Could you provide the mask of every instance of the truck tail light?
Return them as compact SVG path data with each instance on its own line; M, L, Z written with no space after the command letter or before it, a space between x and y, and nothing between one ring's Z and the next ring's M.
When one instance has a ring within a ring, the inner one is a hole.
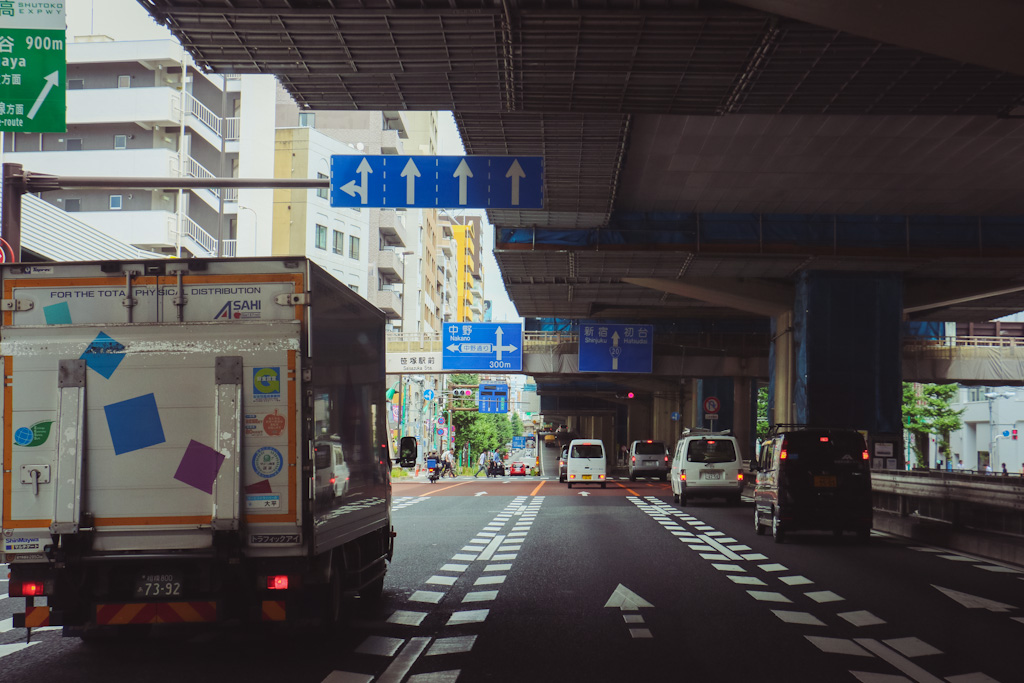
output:
M604 480L606 477L606 475L602 474L600 474L599 477L600 480Z
M869 452L866 448L862 453L862 460L867 461L870 459L869 456Z
M20 582L20 587L12 584L10 594L11 596L28 597L41 596L45 594L45 585L43 581L38 581L27 580Z
M289 577L286 575L275 575L267 577L267 590L284 590L288 589L289 581Z

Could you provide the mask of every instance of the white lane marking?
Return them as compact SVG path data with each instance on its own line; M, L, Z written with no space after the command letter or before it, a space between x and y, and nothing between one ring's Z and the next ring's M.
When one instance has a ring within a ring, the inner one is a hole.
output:
M1012 617L1011 619L1020 623L1024 624L1024 617Z
M781 593L769 591L746 590L747 593L757 600L762 601L786 603L791 603L792 601Z
M514 552L510 554L495 554L492 559L496 561L508 561L515 560L517 556Z
M756 561L765 560L769 558L763 554L757 553L751 554L743 554L742 556L745 560Z
M908 549L921 552L935 553L946 552L945 550L940 549L936 548L924 547L911 547Z
M715 568L721 571L745 572L745 569L739 565L733 564L721 564L718 563L711 565Z
M813 584L813 581L801 575L780 577L780 581L790 586L804 585Z
M494 571L508 571L511 569L512 565L508 563L504 563L500 564L490 564L486 566L483 571L487 572Z
M498 535L483 549L477 559L484 561L489 561L505 539L505 535Z
M689 545L690 550L697 551L713 551L716 549L711 546L704 543L703 541L697 540L697 543ZM688 542L687 540L683 542Z
M999 682L983 673L977 672L974 673L950 676L945 679L950 683L997 683Z
M503 552L515 552L521 550L521 544L514 544L512 545L502 545L497 549ZM480 559L485 559L484 557Z
M731 544L727 546L728 548L734 552L739 553L743 552L747 552L751 550L750 546L744 545L735 545Z
M624 623L631 624L645 623L642 615L638 614L622 614Z
M429 591L417 590L410 596L409 600L413 602L421 602L425 603L438 604L444 596L445 592Z
M962 556L963 555L948 554L944 555L936 555L938 557L952 561L967 562L974 562L979 561L975 558Z
M856 627L861 627L885 624L885 621L869 612L864 610L840 613L837 615Z
M436 639L431 645L425 656L430 656L448 654L457 654L471 651L472 647L474 646L477 635L470 635L468 636L461 636L441 638Z
M369 636L363 642L354 652L358 654L365 654L389 657L393 656L405 642L404 639L380 636Z
M768 572L772 572L787 571L787 567L783 565L777 563L768 564L758 565L758 567L764 571Z
M851 671L849 672L862 683L901 683L910 682L910 679L903 676L870 672Z
M943 683L940 679L874 639L859 638L855 641L918 683Z
M478 532L477 537L490 539L497 535L496 533L488 531L481 531L483 532Z
M516 538L521 538L527 536L527 532L523 531L514 531L507 535L509 539Z
M338 671L334 671L323 680L322 683L371 683L375 678L371 675L361 674L349 672Z
M397 610L386 620L389 623L412 626L419 626L427 615L427 613L402 610Z
M492 601L496 599L498 594L498 590L492 590L490 591L472 591L467 593L463 600L463 603L474 602L481 602Z
M488 609L479 610L459 611L452 613L446 625L454 625L474 623L479 623L485 621L489 613Z
M388 667L377 680L377 683L401 683L419 657L423 653L430 641L431 637L415 637L410 639L409 643L401 650Z
M483 551L486 547L483 545L467 545L460 550L467 552L474 552L478 553Z
M728 559L732 559L723 554L719 553L700 553L701 558L706 560L723 561Z
M948 597L952 599L968 609L984 609L994 612L1006 612L1015 608L1013 605L1007 604L942 587L932 584L932 586Z
M915 637L904 637L906 638L888 639L881 641L886 645L896 650L906 657L914 657L943 654L941 651Z
M474 581L474 586L485 585L495 585L504 583L506 576L503 575L499 576L485 576L477 578L475 582Z
M1020 573L1020 570L1015 569L1008 567L999 566L993 565L975 565L977 569L982 569L987 571L999 573Z
M869 657L874 656L869 652L849 639L824 637L816 636L806 636L804 637L822 651L831 654L844 654Z
M727 574L728 578L737 584L744 585L750 585L763 586L767 585L765 582L758 578L747 575L739 575Z
M654 638L650 630L645 628L630 628L629 631L632 639L645 639Z
M469 555L471 554L457 554L452 557L453 560L460 561L475 561L479 557L475 554Z
M462 572L468 569L469 565L463 564L455 564L449 563L442 566L440 570L441 571L458 572Z
M443 585L450 586L454 584L458 577L444 576L438 575L434 575L425 581L426 584Z
M820 604L822 603L844 601L845 599L831 591L813 591L805 593L805 595Z
M809 613L792 611L778 610L771 610L779 619L787 623L820 626L825 626L825 623Z
M735 561L741 560L743 558L738 554L733 552L713 538L712 539L709 534L700 537L715 550L719 552L725 556L725 559Z

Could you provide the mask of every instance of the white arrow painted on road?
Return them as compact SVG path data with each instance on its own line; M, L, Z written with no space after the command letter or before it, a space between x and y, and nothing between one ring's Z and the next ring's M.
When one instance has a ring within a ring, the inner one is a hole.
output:
M459 178L459 205L466 205L468 200L468 178L472 178L473 174L465 159L462 159L453 176Z
M579 492L579 494L577 495L583 496L585 497L590 495L590 493L588 492L582 491L584 492Z
M352 196L360 195L362 204L368 204L368 199L367 192L368 182L367 178L368 174L373 172L368 160L364 157L359 165L356 169L361 178L361 185L357 184L354 180L350 181L340 188L343 191Z
M406 203L411 204L415 203L415 179L421 176L420 172L412 159L410 158L400 176L406 178L407 185L406 190Z
M520 198L520 180L527 176L516 158L505 175L506 178L511 178L511 204L518 207Z
M653 605L621 584L619 584L610 597L604 606L607 607L616 607L624 611L635 611L642 607L653 607Z
M488 495L486 491L476 492L475 496L480 497L478 496Z
M986 609L993 612L1006 612L1015 608L1015 606L983 598L932 584L933 587L963 606L970 609Z
M45 77L46 83L27 116L30 120L34 118L51 89L59 84L59 72L55 71Z
M503 332L502 328L498 326L495 331L496 339L496 360L502 360L502 352L507 351L511 352L516 350L516 346L512 345L502 346Z

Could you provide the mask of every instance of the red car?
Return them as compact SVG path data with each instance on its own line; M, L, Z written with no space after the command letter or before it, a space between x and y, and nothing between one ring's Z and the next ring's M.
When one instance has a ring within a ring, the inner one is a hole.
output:
M527 468L525 463L521 462L513 462L510 469L510 475L513 476L517 475L526 476L527 474Z

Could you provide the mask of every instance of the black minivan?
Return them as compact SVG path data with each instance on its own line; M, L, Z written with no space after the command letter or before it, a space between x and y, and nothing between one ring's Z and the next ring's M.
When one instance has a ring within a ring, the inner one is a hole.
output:
M872 528L872 496L869 454L862 433L851 429L841 429L780 426L762 445L751 466L756 472L754 524L757 535L763 534L769 526L775 541L781 543L788 532L799 530L832 530L837 536L849 530L866 540Z

